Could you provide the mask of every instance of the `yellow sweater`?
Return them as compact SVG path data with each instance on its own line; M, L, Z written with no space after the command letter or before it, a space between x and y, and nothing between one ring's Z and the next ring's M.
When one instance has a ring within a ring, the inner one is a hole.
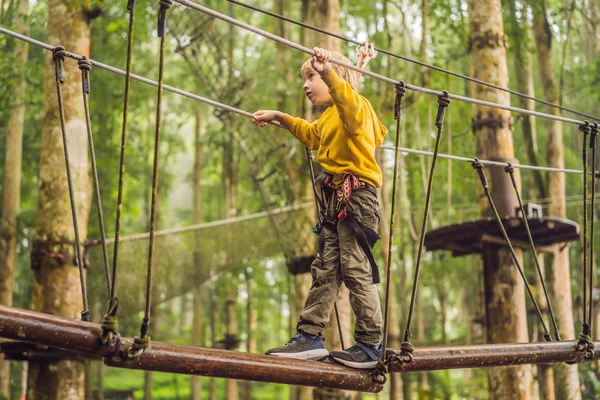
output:
M322 78L329 88L329 93L333 100L333 105L326 109L319 119L311 123L303 119L284 114L281 123L301 142L312 150L318 149L318 160L326 172L334 176L333 182L337 184L341 183L345 174L351 173L360 179L377 187L381 187L382 173L375 159L374 153L375 149L383 144L383 137L387 133L387 129L379 120L372 106L368 100L353 90L349 83L343 80L332 70L325 74Z

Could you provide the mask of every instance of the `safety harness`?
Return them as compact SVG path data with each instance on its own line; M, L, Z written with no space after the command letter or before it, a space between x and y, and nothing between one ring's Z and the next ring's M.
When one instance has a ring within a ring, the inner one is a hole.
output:
M325 173L323 173L317 177L316 181L321 183L320 215L317 225L313 228L313 232L319 236L318 243L320 252L322 252L324 247L324 236L322 230L324 227L334 232L337 232L337 222L342 221L350 227L354 233L358 242L368 259L372 270L373 283L378 284L380 280L379 270L371 249L380 238L379 234L374 230L359 223L349 211L347 207L351 200L353 192L360 190L367 190L376 195L376 191L375 187L365 182L361 181L355 176L351 174L346 174L341 184L337 185L333 184L333 175ZM326 199L335 194L335 217L331 217L328 212Z

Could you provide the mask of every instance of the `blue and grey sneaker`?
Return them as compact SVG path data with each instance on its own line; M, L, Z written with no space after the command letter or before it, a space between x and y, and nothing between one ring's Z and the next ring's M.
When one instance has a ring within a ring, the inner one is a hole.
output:
M297 333L285 344L282 346L268 350L265 354L282 357L306 360L319 360L324 359L330 354L325 347L323 338L320 336L314 336L303 333Z
M371 369L375 368L381 355L380 345L373 347L358 342L352 346L342 351L332 351L329 356L335 361L351 368L364 369Z

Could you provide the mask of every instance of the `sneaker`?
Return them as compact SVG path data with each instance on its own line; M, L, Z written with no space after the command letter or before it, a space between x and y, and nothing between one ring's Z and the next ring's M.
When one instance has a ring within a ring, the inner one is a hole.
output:
M319 360L324 359L330 354L325 347L323 338L319 336L314 337L310 335L301 333L297 333L285 344L277 348L270 349L265 353L268 355L305 360Z
M381 351L373 347L358 342L351 347L342 351L334 351L330 353L330 357L335 361L351 368L364 369L371 369L375 368L381 356Z

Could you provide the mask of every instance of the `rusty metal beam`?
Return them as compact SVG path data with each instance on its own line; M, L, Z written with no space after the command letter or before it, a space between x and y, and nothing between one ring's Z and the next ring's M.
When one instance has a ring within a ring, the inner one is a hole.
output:
M45 345L90 354L103 356L107 365L116 367L250 380L298 385L319 386L364 391L380 391L382 386L374 383L369 372L350 369L333 364L285 359L269 356L154 342L138 359L126 360L119 356L131 343L131 339L124 338L103 347L99 342L100 326L91 323L71 320L40 313L0 306L0 337ZM600 351L591 359L584 360L582 353L576 350L574 341L558 342L458 346L454 347L417 347L414 352L414 363L390 365L390 372L404 372L487 367L527 364L540 364L560 362L579 362L600 359ZM600 342L595 342L596 348L600 348Z

